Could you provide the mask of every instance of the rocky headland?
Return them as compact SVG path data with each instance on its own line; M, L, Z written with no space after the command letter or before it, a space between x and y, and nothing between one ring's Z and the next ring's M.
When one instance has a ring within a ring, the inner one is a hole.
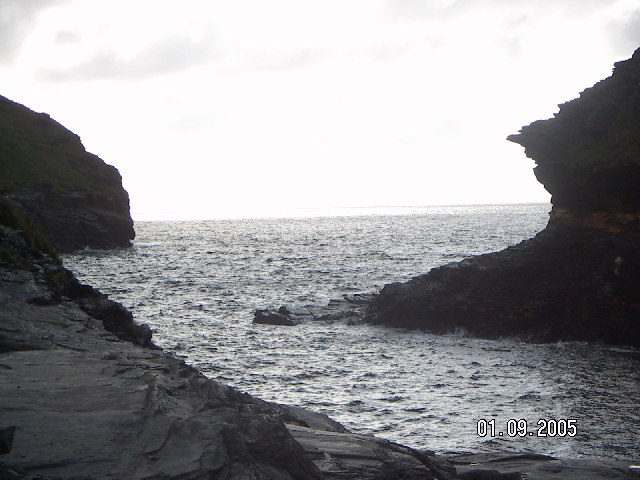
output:
M119 172L96 156L86 151L78 136L68 130L44 113L37 113L0 95L0 198L25 213L47 236L54 247L60 251L67 252L87 247L94 248L108 248L129 247L134 236L133 222L129 212L129 197L123 187Z
M365 320L372 323L443 333L462 329L474 335L492 338L514 336L534 341L591 341L640 347L640 145L640 48L630 59L616 64L613 75L581 93L579 98L564 104L553 118L533 123L508 139L525 147L525 153L537 163L533 173L552 195L553 206L547 227L535 237L503 251L471 258L436 268L407 282L386 285L366 309Z

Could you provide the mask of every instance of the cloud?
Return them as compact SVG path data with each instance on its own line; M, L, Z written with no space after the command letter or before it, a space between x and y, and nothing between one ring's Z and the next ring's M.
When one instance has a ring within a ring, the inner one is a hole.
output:
M417 18L427 16L447 16L454 15L463 11L476 9L483 10L490 9L495 7L509 11L521 12L526 11L541 11L542 1L538 0L484 0L480 2L476 0L386 0L389 11L398 16ZM600 0L553 0L553 2L545 2L544 9L549 10L562 10L576 17L588 14L593 11L608 8L619 0L608 2Z
M77 32L65 30L57 32L55 39L55 43L60 44L72 44L77 43L81 41L81 36Z
M229 72L276 71L284 71L304 67L317 61L322 56L320 51L312 49L301 49L301 50L282 52L284 51L263 51L255 50L243 52L239 61L239 66L226 69L222 71Z
M68 0L0 0L0 64L5 64L9 63L17 56L24 41L28 36L35 21L40 11L51 6L64 4Z
M183 71L209 61L215 57L213 42L208 39L196 41L190 38L170 37L154 42L130 58L126 58L110 50L98 51L79 63L65 68L43 68L38 73L39 78L46 81L59 81L121 79L138 79Z
M626 54L640 47L640 8L632 13L629 17L624 20L616 21L609 23L608 31L614 39L615 45L622 53Z

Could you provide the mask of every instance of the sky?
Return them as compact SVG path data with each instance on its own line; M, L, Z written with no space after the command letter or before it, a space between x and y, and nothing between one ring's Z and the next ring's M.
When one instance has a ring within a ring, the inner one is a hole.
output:
M359 207L548 202L550 197L532 174L533 161L525 157L522 147L506 141L506 136L535 120L552 117L559 104L577 97L581 91L611 74L613 63L630 57L640 45L640 1L634 0L41 0L0 0L0 94L40 112L45 112L81 137L86 149L119 169L130 196L133 219L195 219L273 216L285 211L311 212L343 207Z

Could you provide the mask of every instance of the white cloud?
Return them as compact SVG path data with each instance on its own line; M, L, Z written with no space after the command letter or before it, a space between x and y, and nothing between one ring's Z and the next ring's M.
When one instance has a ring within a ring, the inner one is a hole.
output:
M58 4L64 4L67 0L0 0L0 63L10 63L19 53L24 40L30 33L34 23L39 13L43 10L51 6Z
M122 58L112 51L99 51L75 64L64 67L47 66L38 71L38 76L45 81L71 81L117 79L136 79L183 71L206 62L211 61L215 58L214 48L211 43L205 40L197 42L184 38L164 38L150 45L130 58Z
M622 52L627 52L638 47L640 44L640 8L631 12L624 18L611 20L611 22L608 26L608 32Z

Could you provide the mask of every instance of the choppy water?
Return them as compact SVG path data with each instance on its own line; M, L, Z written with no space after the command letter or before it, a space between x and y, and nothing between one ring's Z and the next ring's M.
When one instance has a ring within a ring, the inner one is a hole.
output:
M638 462L640 441L640 357L638 351L578 343L535 345L509 339L490 341L455 335L440 336L383 327L319 322L292 327L251 324L254 308L326 303L345 294L375 291L388 282L404 280L437 266L475 254L498 250L535 234L547 224L548 205L523 205L517 206L435 207L365 216L303 219L272 219L187 222L145 222L136 224L137 238L133 249L106 252L88 251L65 257L65 263L81 278L132 309L137 320L152 325L157 343L185 358L208 375L268 400L304 406L330 415L354 431L371 433L415 447L446 451L530 450L565 457L614 457ZM577 427L576 437L508 437L508 419L525 419L533 430L538 419L574 419ZM496 438L478 437L476 424L479 419L496 419Z

